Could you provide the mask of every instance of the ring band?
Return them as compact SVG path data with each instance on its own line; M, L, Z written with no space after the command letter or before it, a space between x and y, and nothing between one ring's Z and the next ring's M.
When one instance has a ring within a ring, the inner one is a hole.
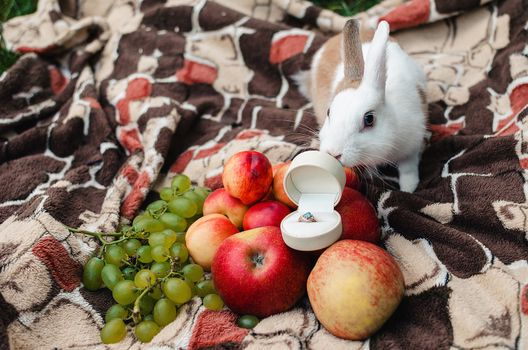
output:
M301 222L317 222L317 221L311 212L307 212L305 213L299 217L298 221Z

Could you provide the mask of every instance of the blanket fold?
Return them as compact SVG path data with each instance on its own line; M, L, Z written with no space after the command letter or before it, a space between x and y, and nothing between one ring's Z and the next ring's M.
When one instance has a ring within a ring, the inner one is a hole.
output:
M254 149L263 152L274 163L287 160L304 147L317 147L317 125L310 103L300 92L294 77L299 71L309 69L311 58L332 32L340 31L346 19L303 0L142 0L41 0L36 13L10 20L3 28L8 47L24 54L0 79L0 349L104 348L98 334L112 299L109 292L89 292L80 285L81 268L98 246L94 239L69 233L63 225L110 231L121 221L132 218L149 195L153 198L173 174L185 172L196 184L219 188L224 161L239 150ZM398 44L422 65L426 74L431 132L420 163L420 185L414 194L403 193L391 186L390 169L379 179L364 179L363 192L373 201L382 224L383 246L396 258L403 272L406 286L405 298L394 315L375 336L364 342L345 341L332 336L318 323L306 298L290 311L264 319L251 332L237 327L233 313L206 311L198 299L181 308L177 319L147 344L138 343L131 334L115 348L157 348L422 349L449 349L528 348L528 222L528 154L526 143L528 92L528 6L524 0L481 1L467 0L387 0L358 16L365 30L373 29L380 19L388 20Z

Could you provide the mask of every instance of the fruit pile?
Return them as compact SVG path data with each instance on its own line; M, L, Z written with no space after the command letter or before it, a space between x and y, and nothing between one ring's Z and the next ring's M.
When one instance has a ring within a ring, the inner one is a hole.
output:
M207 270L211 269L215 287L227 306L236 313L264 317L291 309L308 289L308 296L318 320L333 334L343 338L355 340L364 339L373 334L392 314L401 300L404 288L402 274L393 258L382 249L375 245L380 239L380 229L375 210L368 200L358 191L359 181L353 169L345 168L346 186L335 210L340 214L343 230L340 240L322 252L302 252L291 249L283 242L280 227L281 222L296 206L286 194L283 184L290 163L281 163L272 167L268 159L260 152L244 151L234 155L226 162L222 176L223 188L217 189L206 199L203 209L204 216L189 228L186 238L189 251L193 259ZM312 261L318 257L314 268Z
M283 241L280 228L281 220L297 207L285 193L283 182L290 163L271 164L264 154L253 151L243 151L234 155L225 163L222 177L223 187L212 192L202 187L193 187L186 175L175 175L169 187L160 190L161 199L149 204L133 221L131 226L125 226L115 233L96 233L70 229L95 236L103 243L99 254L88 261L83 271L83 283L88 290L97 290L104 286L111 290L117 304L108 309L100 336L104 343L115 343L126 337L126 323L133 327L138 340L148 342L164 327L176 318L178 308L195 296L202 298L205 308L220 311L226 304L233 312L243 315L237 322L240 327L253 328L259 321L258 317L266 317L292 308L307 292L317 318L334 335L347 339L360 340L372 335L393 314L403 295L403 277L395 261L387 252L375 245L381 236L375 209L358 190L359 180L352 169L345 168L346 186L335 209L341 216L343 230L341 239L323 252L302 252L291 249ZM211 279L207 279L205 271L211 271Z
M149 204L144 211L135 217L131 226L122 226L118 232L106 233L91 232L70 228L74 232L79 232L97 237L102 244L97 256L92 257L84 267L82 280L86 289L93 291L105 287L111 290L116 303L107 310L105 317L106 324L101 331L101 341L106 344L119 342L127 335L126 323L134 327L134 333L139 341L148 342L165 326L172 322L176 317L179 307L196 295L203 299L204 307L213 310L221 310L225 304L215 291L212 281L204 278L204 271L201 265L190 262L188 250L185 244L185 229L202 215L203 204L210 192L209 188L199 187L192 187L190 179L184 175L177 175L172 179L171 187L163 188L160 193L161 199Z

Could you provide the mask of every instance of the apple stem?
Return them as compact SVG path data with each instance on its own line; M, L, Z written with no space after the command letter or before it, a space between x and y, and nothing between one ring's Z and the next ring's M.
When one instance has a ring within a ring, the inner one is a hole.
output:
M255 266L256 267L260 267L264 265L264 255L260 254L261 253L257 253L252 256L251 260Z

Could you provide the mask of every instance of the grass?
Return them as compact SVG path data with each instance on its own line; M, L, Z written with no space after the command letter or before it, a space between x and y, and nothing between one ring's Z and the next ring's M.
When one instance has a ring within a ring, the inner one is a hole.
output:
M381 2L381 0L340 0L312 0L312 2L318 6L331 10L343 16L352 16L360 12L362 12Z

